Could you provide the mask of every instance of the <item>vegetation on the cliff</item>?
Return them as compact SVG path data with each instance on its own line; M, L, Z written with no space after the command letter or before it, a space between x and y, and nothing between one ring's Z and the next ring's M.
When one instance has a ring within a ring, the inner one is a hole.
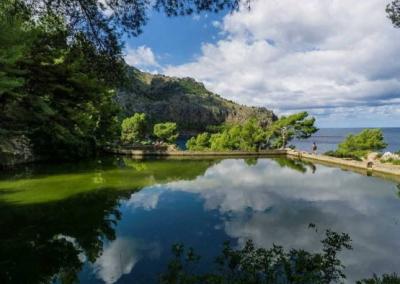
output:
M388 146L384 140L384 137L381 129L366 129L357 134L351 134L346 137L338 146L337 150L328 152L325 154L332 156L343 158L350 158L354 159L359 160L365 157L369 153L374 151L378 151L383 149Z
M231 150L254 151L267 148L277 148L286 147L287 143L294 138L300 139L309 137L318 130L314 125L315 119L308 116L307 112L300 113L287 116L283 116L268 126L264 126L255 118L250 119L243 124L227 125L220 131L213 134L203 133L188 140L187 145L187 149L195 151L203 150L224 151Z
M185 133L189 133L206 131L211 127L225 123L230 124L239 124L244 122L253 117L257 119L264 126L271 124L276 118L273 112L264 108L243 106L225 99L207 90L203 84L190 78L177 78L160 75L155 75L139 71L137 68L130 68L128 78L123 87L119 89L118 96L118 100L123 110L124 116L130 116L134 113L145 113L153 124L168 121L175 121L180 132Z

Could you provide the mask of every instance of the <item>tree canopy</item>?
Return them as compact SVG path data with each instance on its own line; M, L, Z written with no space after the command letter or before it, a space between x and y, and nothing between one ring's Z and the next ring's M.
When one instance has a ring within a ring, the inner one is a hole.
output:
M272 124L266 127L261 126L259 121L254 118L250 119L243 124L237 124L223 127L219 132L213 134L203 133L189 139L186 146L190 150L195 151L204 150L223 151L230 150L257 151L262 148L273 148L286 147L287 143L294 138L303 139L309 137L318 130L315 126L315 118L309 117L307 112L303 112L287 116L283 116Z
M389 18L392 22L395 27L400 28L400 0L395 0L388 4L386 10Z
M176 123L172 122L167 122L163 123L159 123L154 125L153 131L154 135L160 139L165 142L171 143L175 142L179 135L177 131L177 127Z
M86 56L88 48L85 41L75 41L72 45L68 41L68 29L60 18L52 16L46 16L37 21L26 18L24 13L12 16L7 11L13 9L12 5L7 5L2 2L0 9L7 12L0 15L0 134L2 138L12 135L26 135L32 142L36 153L65 158L90 154L100 145L111 139L118 131L117 115L119 110L113 99L115 92L103 76L93 69L91 58Z
M338 146L337 150L333 151L327 152L328 155L340 157L345 157L357 159L360 159L366 156L369 152L374 151L378 151L385 148L387 145L385 141L384 142L384 137L381 129L366 129L357 134L351 134L346 137Z
M13 13L18 13L22 10L29 11L31 18L39 18L47 15L56 15L65 21L67 27L70 32L72 40L84 37L86 40L106 57L113 60L121 57L121 43L122 35L135 36L139 35L142 31L142 27L146 24L149 18L148 14L153 10L164 13L168 16L176 16L189 15L193 13L198 13L203 11L216 12L223 10L234 10L239 8L240 0L157 0L153 1L143 0L2 0L6 2L12 3L13 9L8 12Z
M143 140L145 136L146 132L147 122L147 118L145 114L143 113L136 113L131 117L127 118L123 120L121 127L122 127L121 132L121 141L126 143L130 143L139 142Z
M309 138L313 134L319 130L314 126L315 122L315 118L309 117L307 112L302 112L287 116L283 116L272 124L267 131L267 135L269 142L273 148L286 147L287 143L294 138L301 139Z

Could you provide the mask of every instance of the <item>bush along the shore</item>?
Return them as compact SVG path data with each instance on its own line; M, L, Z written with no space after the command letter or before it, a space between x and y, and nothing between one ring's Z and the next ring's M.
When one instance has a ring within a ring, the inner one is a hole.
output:
M177 128L177 124L174 122L167 122L151 125L145 113L135 113L133 116L125 118L122 122L121 127L120 143L127 145L145 145L154 144L156 141L169 144L174 144L179 135Z
M133 116L126 118L122 121L121 128L121 141L124 143L138 143L142 142L146 135L147 119L146 115L143 113L135 113Z
M387 144L385 143L383 134L381 129L366 129L357 134L351 134L346 137L338 146L337 150L324 153L328 155L341 158L348 158L357 160L361 160L366 157L370 153L375 151L379 151L387 147Z
M283 148L287 146L288 142L295 138L301 139L309 137L318 130L314 125L316 119L308 117L308 112L302 112L300 113L282 117L267 127L263 127L261 123L255 119L250 119L243 124L229 125L222 127L220 131L212 134L203 133L189 139L186 145L189 150L194 151L204 151L208 150L217 151L230 151L234 150L251 151L257 151L261 149L270 149Z
M164 122L166 123L161 123L155 124L153 130L153 134L163 142L166 142L171 144L175 143L177 138L178 138L179 134L177 131L177 127L176 123L172 122Z

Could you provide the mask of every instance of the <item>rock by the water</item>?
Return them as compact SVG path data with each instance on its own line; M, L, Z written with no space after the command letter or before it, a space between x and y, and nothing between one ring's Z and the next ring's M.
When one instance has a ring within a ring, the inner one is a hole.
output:
M8 137L3 137L0 142L0 167L8 167L13 166L17 164L32 162L37 159L33 153L31 141L24 135L16 135Z

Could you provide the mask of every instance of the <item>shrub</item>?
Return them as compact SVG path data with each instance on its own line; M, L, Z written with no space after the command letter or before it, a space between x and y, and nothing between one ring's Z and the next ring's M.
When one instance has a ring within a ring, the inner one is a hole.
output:
M381 162L386 163L390 163L394 165L400 165L400 160L396 159L388 159L386 160L381 160Z
M206 132L201 134L200 134L195 137L192 137L187 141L186 146L188 150L195 151L200 151L205 150L210 148L210 134Z
M136 113L131 117L127 118L123 120L121 127L122 127L121 137L121 141L125 143L132 143L139 142L143 140L145 136L147 122L147 118L145 114L143 113Z
M175 142L179 135L177 131L177 127L176 123L170 122L164 122L166 123L162 123L156 124L154 125L153 134L164 142L173 143Z
M340 157L356 157L360 159L364 157L369 153L373 151L377 151L385 148L387 145L384 141L383 132L379 129L366 129L355 135L351 134L349 135L338 145L338 149L334 153L330 153Z
M337 151L329 151L324 153L324 154L330 156L340 158L346 158L355 160L359 161L363 160L361 158L352 154L348 154L340 153Z
M219 127L214 127L215 130L219 129L219 131L210 135L190 139L187 144L189 150L203 150L208 148L214 151L230 151L234 150L251 151L257 151L262 148L270 146L277 148L287 145L287 142L296 137L300 139L309 137L318 130L314 125L315 119L309 118L307 111L282 118L276 121L266 129L261 126L259 122L254 118L247 120L244 124L227 125L223 125ZM205 141L209 136L209 142Z

